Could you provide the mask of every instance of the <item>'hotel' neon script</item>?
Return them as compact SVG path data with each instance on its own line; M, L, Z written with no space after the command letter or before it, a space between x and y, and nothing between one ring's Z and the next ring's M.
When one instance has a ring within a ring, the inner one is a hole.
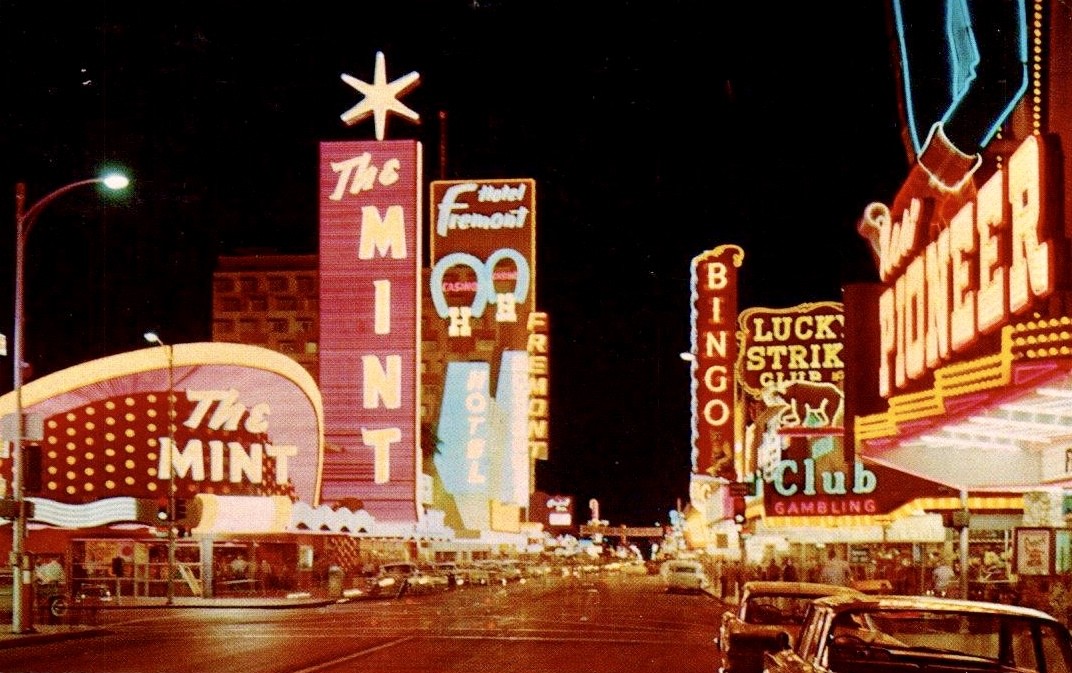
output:
M981 337L1005 325L1013 315L1024 313L1055 290L1055 246L1049 236L1047 219L1042 215L1046 197L1041 178L1045 157L1039 136L1028 136L1007 161L950 220L949 226L929 237L927 215L930 205L915 197L896 221L883 204L872 204L864 215L868 225L878 229L879 275L887 286L879 301L880 356L879 393L886 398L963 352Z

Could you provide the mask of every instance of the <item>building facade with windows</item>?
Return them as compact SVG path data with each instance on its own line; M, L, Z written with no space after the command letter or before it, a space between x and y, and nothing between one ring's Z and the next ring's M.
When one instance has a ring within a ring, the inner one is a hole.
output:
M297 361L314 379L318 381L319 301L318 264L316 255L257 254L259 255L220 256L213 277L213 341L240 343L260 346L286 355Z

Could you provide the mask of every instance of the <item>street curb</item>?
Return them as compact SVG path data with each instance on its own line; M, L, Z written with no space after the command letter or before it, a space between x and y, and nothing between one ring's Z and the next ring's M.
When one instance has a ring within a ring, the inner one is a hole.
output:
M350 601L346 599L323 598L325 599L284 602L235 602L231 603L217 602L208 599L203 602L194 603L186 602L167 605L162 602L130 603L108 604L94 608L99 612L169 609L175 610L250 609L258 610L318 608Z
M162 603L130 604L115 604L98 607L100 611L127 610L163 609L183 610L192 609L200 610L207 609L289 609L322 607L339 603L339 599L322 599L322 600L285 603L213 603L207 601L203 604L174 604L170 605Z
M319 599L288 603L241 603L223 604L213 603L172 605L162 604L129 604L100 606L97 610L125 610L168 609L178 610L197 609L281 609L314 608L337 604L339 599ZM31 632L20 634L0 634L0 650L18 647L46 644L55 642L113 634L115 630L101 627L72 628L52 627L56 629L45 632Z
M8 649L23 646L38 645L69 640L113 634L111 630L99 628L89 628L76 630L41 633L13 634L9 637L0 638L0 649Z

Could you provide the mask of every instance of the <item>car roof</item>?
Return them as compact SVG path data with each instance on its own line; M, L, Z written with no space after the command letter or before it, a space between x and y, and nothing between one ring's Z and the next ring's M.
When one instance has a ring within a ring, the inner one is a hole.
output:
M813 596L825 596L837 594L846 594L856 596L863 596L862 592L847 586L820 583L783 581L753 581L745 583L743 590L753 596L762 595L790 595Z
M1022 606L929 596L880 596L839 594L816 599L815 605L828 607L836 611L843 611L859 607L880 609L928 610L1002 615L1014 617L1030 617L1056 623L1060 623L1056 618L1042 611Z

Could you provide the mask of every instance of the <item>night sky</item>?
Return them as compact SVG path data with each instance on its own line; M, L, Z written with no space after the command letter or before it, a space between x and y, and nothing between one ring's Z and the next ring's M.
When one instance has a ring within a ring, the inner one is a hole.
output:
M839 299L845 282L873 280L874 269L854 223L868 201L890 199L906 172L884 1L761 4L666 0L397 0L383 3L91 2L72 5L1 0L0 25L4 101L0 108L0 180L9 214L14 183L25 180L31 202L60 185L94 175L105 165L125 166L135 181L130 196L106 199L86 188L50 205L28 243L26 358L38 375L90 359L145 346L141 333L154 328L170 343L211 339L211 276L218 256L249 252L316 253L318 142L374 138L372 119L348 128L338 117L361 99L339 74L371 82L376 51L385 52L388 81L417 70L422 82L401 100L421 115L420 125L390 116L387 139L418 138L424 143L426 179L532 177L537 184L537 303L552 321L552 460L538 468L539 489L577 495L581 520L593 496L610 522L651 525L687 495L689 460L688 368L678 355L689 348L689 266L693 255L730 242L745 248L740 306L778 307ZM11 272L0 279L0 315L11 316ZM0 265L11 270L14 224L0 249ZM10 389L10 358L3 361L4 391Z

